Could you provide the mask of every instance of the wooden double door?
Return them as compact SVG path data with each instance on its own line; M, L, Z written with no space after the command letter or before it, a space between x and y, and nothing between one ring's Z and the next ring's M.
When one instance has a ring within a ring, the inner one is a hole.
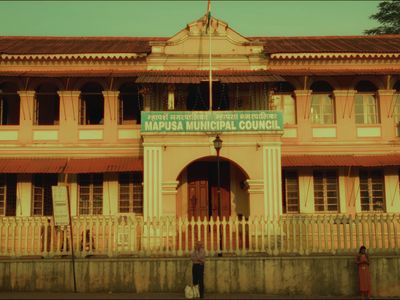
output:
M208 219L218 217L218 184L217 161L199 161L191 164L188 168L188 216L196 218L200 217L202 221L205 217ZM230 216L231 207L230 202L230 163L225 161L220 161L220 182L221 216L227 218Z

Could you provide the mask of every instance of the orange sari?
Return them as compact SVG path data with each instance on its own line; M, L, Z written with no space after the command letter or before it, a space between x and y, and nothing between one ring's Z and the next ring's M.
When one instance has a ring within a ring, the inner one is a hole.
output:
M371 285L371 279L369 269L369 262L368 257L364 254L362 254L357 256L358 271L359 279L359 289L361 293L365 293L369 295L370 295Z

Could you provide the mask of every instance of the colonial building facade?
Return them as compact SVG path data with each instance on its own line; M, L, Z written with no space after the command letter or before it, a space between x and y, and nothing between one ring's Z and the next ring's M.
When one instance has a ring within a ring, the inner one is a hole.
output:
M323 217L392 216L397 220L400 209L399 173L400 159L400 36L292 37L243 37L222 20L212 19L210 36L206 29L205 18L190 23L171 38L67 37L0 37L0 215L3 241L8 239L12 229L4 229L19 218L51 217L53 213L51 186L67 184L72 218L105 216L149 219L162 218L224 219L247 220L251 218L277 219L287 216ZM217 136L222 140L222 147L217 151L213 144ZM210 65L212 70L212 93L209 89ZM396 234L391 241L399 241Z

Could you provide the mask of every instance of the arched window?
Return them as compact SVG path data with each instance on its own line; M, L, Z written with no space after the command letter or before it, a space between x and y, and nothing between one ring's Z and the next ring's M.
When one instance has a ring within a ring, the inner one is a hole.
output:
M327 82L323 81L314 82L311 86L312 93L311 102L311 120L313 124L335 124L335 109L334 100L332 94L332 88Z
M102 93L102 88L99 84L95 83L89 83L85 85L81 88L80 103L80 125L87 125L92 124L90 125L102 124L104 120L104 97Z
M20 98L17 92L17 86L11 83L4 83L0 85L0 125L19 125L20 115Z
M51 84L41 84L36 90L34 106L34 119L36 125L55 125L59 124L59 96L57 92L58 88Z
M290 83L286 82L281 82L273 86L270 94L268 106L270 110L277 110L282 112L283 116L283 122L286 124L296 124L296 110L294 94L294 87Z
M394 102L393 117L395 124L400 125L400 80L396 82L395 86L394 84L394 89L395 91L393 96L394 98Z
M123 84L119 90L119 124L140 124L141 111L143 107L143 97L138 91L138 86L133 83Z
M367 81L360 81L356 86L356 90L357 92L355 96L355 120L356 124L376 124L380 122L379 117L379 113L378 102L376 96L376 88L371 82Z

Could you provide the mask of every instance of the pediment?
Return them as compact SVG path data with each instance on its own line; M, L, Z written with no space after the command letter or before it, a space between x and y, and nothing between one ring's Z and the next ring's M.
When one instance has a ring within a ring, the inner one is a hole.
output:
M212 55L236 56L239 55L260 55L263 51L263 44L259 42L252 42L229 27L227 23L216 18L212 17L210 24L210 29L207 30L207 18L204 16L199 19L190 23L183 29L166 41L155 42L151 42L152 50L152 54L179 56L205 56L209 55L210 35L211 30L211 43Z

